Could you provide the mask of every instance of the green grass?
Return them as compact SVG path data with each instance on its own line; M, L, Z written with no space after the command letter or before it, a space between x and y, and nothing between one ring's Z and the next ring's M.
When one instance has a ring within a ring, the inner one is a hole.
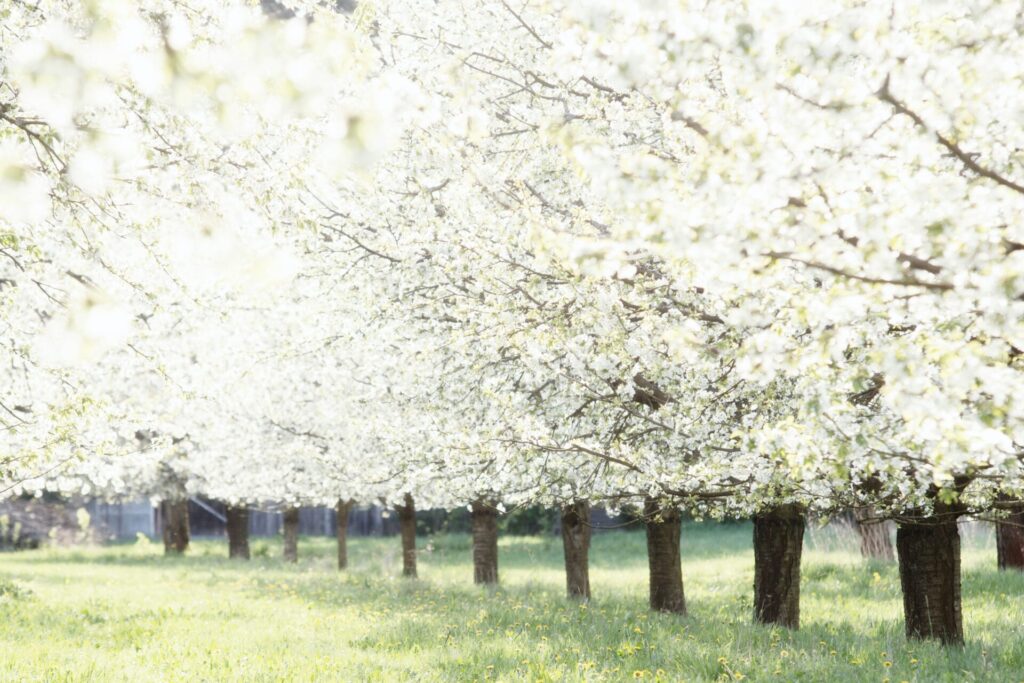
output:
M334 571L331 539L302 539L298 566L282 565L276 540L254 540L257 556L249 564L227 561L225 541L197 541L187 558L165 559L157 545L141 544L0 554L0 681L272 681L625 680L706 681L710 680L851 681L1024 681L1024 575L997 573L990 534L967 537L964 552L964 619L968 645L960 651L904 640L896 567L863 563L852 542L826 530L809 533L804 559L802 627L797 633L750 625L752 568L749 525L693 525L684 528L684 577L690 614L685 618L650 613L646 608L646 560L643 534L619 532L595 536L592 552L593 603L585 607L565 601L559 539L514 537L501 539L501 587L491 591L472 586L468 539L462 535L421 540L420 580L401 580L398 538L352 540L349 573Z

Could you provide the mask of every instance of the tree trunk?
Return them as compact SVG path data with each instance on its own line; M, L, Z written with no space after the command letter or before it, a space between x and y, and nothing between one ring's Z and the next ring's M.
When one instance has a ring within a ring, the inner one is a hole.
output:
M960 538L954 514L899 523L897 529L897 550L904 605L906 633L909 639L936 639L947 645L963 645L961 602L960 553Z
M681 515L677 507L662 507L656 499L648 498L645 502L644 513L646 525L649 571L650 606L652 610L682 614L686 614L686 609L681 570L680 545L681 525Z
M997 562L999 570L1006 570L1011 569L1024 572L1024 504L1015 504L1011 509L1009 516L996 523Z
M295 563L298 561L298 541L299 519L299 509L296 507L288 507L283 512L283 532L284 536L283 549L283 557L286 562Z
M564 506L561 511L561 530L565 562L568 598L589 601L591 597L589 578L589 550L591 534L590 517L590 504L585 501L578 501L570 505Z
M804 512L797 506L787 505L755 514L753 538L755 562L754 581L754 621L760 623L777 625L793 629L799 629L800 584L800 567L805 520Z
M471 504L472 550L475 584L494 585L498 583L498 531L497 510L493 505L479 498Z
M403 576L410 578L417 578L416 529L416 513L413 497L409 494L405 494L403 505L397 505L396 509L399 519L403 556Z
M353 505L353 501L339 500L336 506L337 536L338 570L342 570L346 569L348 564L347 555L347 535L349 512Z
M165 555L182 554L187 550L190 539L188 509L188 502L187 498L173 501L162 501L160 505L162 524L162 532L165 551Z
M875 520L875 510L869 506L853 508L854 524L860 538L861 555L865 558L874 560L893 561L895 556L890 533L891 523L887 520Z
M244 506L226 506L226 521L229 546L229 559L250 560L249 537L249 508Z

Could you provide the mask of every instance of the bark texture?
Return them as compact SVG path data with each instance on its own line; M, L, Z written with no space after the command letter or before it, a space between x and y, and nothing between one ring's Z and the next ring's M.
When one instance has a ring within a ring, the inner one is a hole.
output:
M961 605L960 538L954 514L901 522L897 528L897 549L904 604L906 634L909 639L934 639L948 645L962 645L963 639Z
M793 629L799 628L800 599L800 568L805 520L803 510L796 506L788 505L764 511L755 516L753 538L755 560L754 583L754 621L760 623L777 625Z
M892 523L887 520L877 520L875 510L870 507L860 507L854 509L855 526L860 539L861 554L864 558L885 561L892 561L896 558L891 538L891 531Z
M1010 515L1003 520L996 523L997 561L999 570L1009 570L1024 571L1024 503L1019 503L1012 506Z
M229 549L229 559L250 560L249 538L249 509L245 506L226 506L225 512Z
M161 501L160 507L162 524L162 532L165 551L167 555L184 553L188 547L190 539L188 508L187 497L186 499Z
M680 545L681 523L681 514L677 508L669 506L662 506L656 499L648 498L645 502L644 512L646 527L649 568L650 607L654 610L682 614L686 614L686 609L681 569Z
M347 548L347 534L349 513L353 505L353 501L339 500L336 506L337 538L337 553L338 569L342 570L346 569L348 565Z
M588 601L591 597L589 578L589 549L591 536L590 515L590 505L583 500L563 507L561 511L561 530L565 562L567 592L568 598Z
M395 506L399 518L403 560L403 576L410 578L417 578L416 529L416 514L414 500L410 494L405 494L402 505Z
M472 552L475 584L493 585L498 583L498 531L497 510L493 504L480 498L471 504L472 544Z
M299 509L296 507L288 507L283 512L283 532L284 536L283 551L283 557L286 562L294 563L298 561L298 542L299 520Z

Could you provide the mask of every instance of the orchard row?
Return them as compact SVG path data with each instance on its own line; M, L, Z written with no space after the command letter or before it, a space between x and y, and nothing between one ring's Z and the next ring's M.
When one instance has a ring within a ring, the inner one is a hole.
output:
M858 514L865 522L896 521L908 636L962 643L958 518L999 521L1007 557L1021 554L1024 451L1024 127L1024 29L1014 2L805 3L724 1L705 7L563 0L544 3L363 1L352 11L311 0L275 2L45 0L0 9L0 486L9 494L51 491L121 499L147 496L172 505L197 492L239 507L276 499L290 506L385 501L430 507L600 504L642 510L649 524L654 606L682 606L676 515L755 518L758 612L765 620L795 626L800 539L806 515Z

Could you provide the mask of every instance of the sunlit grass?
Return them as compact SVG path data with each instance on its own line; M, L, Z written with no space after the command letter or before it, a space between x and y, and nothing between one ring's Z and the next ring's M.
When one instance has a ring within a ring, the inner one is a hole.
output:
M186 558L165 559L158 545L138 544L79 550L50 550L0 555L0 670L3 680L115 681L610 680L658 680L1024 681L1024 575L997 573L991 539L985 534L966 539L964 557L964 618L968 645L959 651L904 640L896 566L863 563L850 541L824 532L810 533L805 552L801 631L794 633L750 625L752 556L748 525L688 525L684 531L684 577L690 614L686 619L649 613L646 607L646 554L643 534L618 532L595 536L592 556L593 603L584 607L565 600L558 538L504 538L501 542L501 588L490 590L473 587L468 537L421 538L420 580L402 580L398 538L351 540L349 572L333 570L334 548L329 538L302 539L298 566L283 565L277 540L253 539L256 556L249 564L227 561L225 541L197 541Z

